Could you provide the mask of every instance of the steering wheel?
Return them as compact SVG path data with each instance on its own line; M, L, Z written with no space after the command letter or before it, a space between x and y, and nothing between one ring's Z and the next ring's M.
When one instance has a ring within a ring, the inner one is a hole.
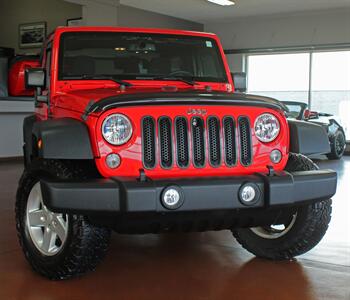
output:
M178 70L173 72L172 72L167 75L167 77L170 77L183 74L183 75L187 76L186 75L193 77L193 74L190 72L182 70Z

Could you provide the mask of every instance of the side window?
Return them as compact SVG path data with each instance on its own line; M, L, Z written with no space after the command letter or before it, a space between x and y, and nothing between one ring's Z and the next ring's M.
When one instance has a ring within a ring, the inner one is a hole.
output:
M46 54L45 66L46 78L46 88L48 89L50 88L51 72L51 52L52 54L51 48L49 49L47 49Z

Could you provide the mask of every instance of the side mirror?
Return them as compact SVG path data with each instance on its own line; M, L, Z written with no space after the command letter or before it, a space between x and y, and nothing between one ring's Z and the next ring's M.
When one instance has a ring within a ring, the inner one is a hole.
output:
M242 72L238 72L240 73L231 73L231 74L233 81L235 89L235 91L245 93L247 90L247 78L246 73Z
M41 68L29 68L31 69L26 69L25 74L25 85L27 89L32 88L36 88L40 89L44 87L45 87L45 71Z
M47 95L42 95L42 90L46 85L46 77L45 70L41 68L29 68L31 69L26 69L25 74L25 85L26 89L35 88L35 98L36 102L35 107L40 107L41 103L48 103L48 99Z

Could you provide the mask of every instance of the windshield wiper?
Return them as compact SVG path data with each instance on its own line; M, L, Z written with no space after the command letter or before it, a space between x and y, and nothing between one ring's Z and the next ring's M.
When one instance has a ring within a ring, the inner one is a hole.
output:
M187 79L180 77L166 77L168 76L162 77L161 76L152 78L153 80L157 80L174 81L180 81L192 86L197 85L197 83L195 81Z
M108 75L96 74L98 75L90 75L84 74L86 75L77 76L77 78L82 79L89 79L94 80L92 79L103 80L110 80L120 85L120 86L131 87L134 85L130 83L120 79L115 78L114 76Z

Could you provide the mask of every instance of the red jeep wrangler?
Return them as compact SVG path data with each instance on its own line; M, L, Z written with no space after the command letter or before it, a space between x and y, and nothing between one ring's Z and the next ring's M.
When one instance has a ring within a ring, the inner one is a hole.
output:
M331 197L335 194L337 174L330 170L321 170L305 155L329 152L328 136L320 126L286 118L283 104L274 99L238 93L239 81L235 87L219 40L214 34L169 30L85 27L81 28L59 28L47 38L40 67L26 70L26 88L35 88L36 113L24 120L24 144L25 170L19 184L16 205L16 217L19 239L25 255L34 270L51 279L65 279L94 269L106 252L112 229L120 233L152 233L176 231L200 231L229 229L245 249L257 256L275 260L290 259L313 248L325 234L331 217Z

